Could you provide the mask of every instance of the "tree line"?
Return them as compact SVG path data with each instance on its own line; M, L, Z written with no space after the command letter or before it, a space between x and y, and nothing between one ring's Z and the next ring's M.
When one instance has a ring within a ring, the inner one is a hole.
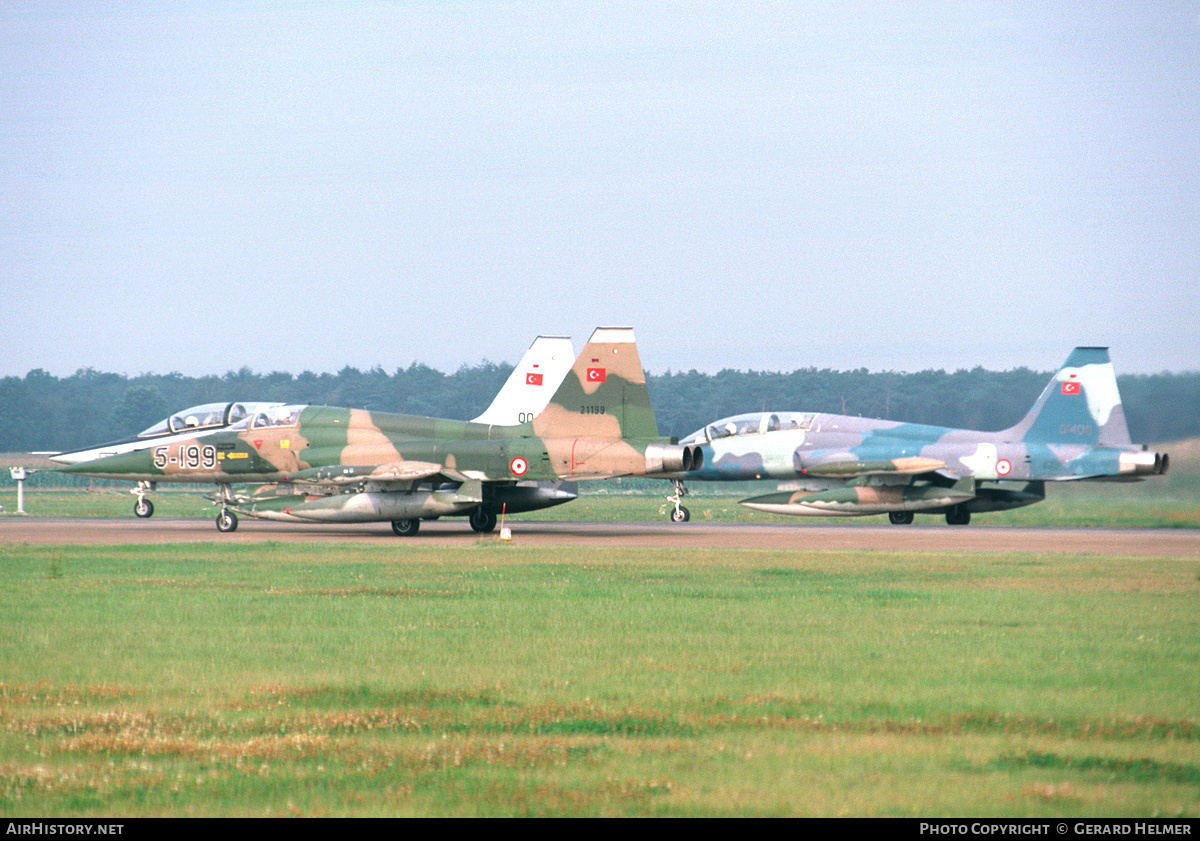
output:
M174 412L203 403L253 400L321 404L466 420L483 412L514 367L485 361L447 374L418 363L388 373L379 367L364 371L349 366L336 373L257 373L247 368L217 376L188 377L177 373L129 376L83 369L65 378L39 370L0 379L0 452L70 450L134 435ZM692 371L646 375L661 435L682 437L723 416L762 410L827 412L981 430L998 430L1017 422L1033 403L1053 373L1020 368L999 372L978 368L957 371L929 370L912 373L802 369L790 373L725 370L713 375ZM1200 372L1119 376L1118 381L1132 438L1137 442L1158 443L1200 436Z

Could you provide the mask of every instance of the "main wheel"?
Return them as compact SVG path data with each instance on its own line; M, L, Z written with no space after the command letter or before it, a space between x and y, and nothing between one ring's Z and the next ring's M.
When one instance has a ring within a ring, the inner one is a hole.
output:
M497 523L497 518L495 512L481 506L472 510L468 518L469 523L471 527L475 532L484 533L492 532L495 528Z
M222 510L216 518L216 526L219 532L228 533L236 531L238 524L238 518L233 512L226 510Z
M906 511L894 511L889 513L889 521L895 525L907 525L913 522L914 516L912 512Z
M957 505L946 511L946 522L950 525L965 525L969 524L971 518L970 511L961 505Z
M149 500L144 498L139 498L135 503L134 510L135 516L139 518L148 518L152 516L154 511L153 503Z
M394 533L399 536L405 537L415 535L419 531L420 523L419 519L392 520L392 528Z
M690 512L685 506L680 506L669 513L669 519L675 523L679 523L688 522L690 519Z

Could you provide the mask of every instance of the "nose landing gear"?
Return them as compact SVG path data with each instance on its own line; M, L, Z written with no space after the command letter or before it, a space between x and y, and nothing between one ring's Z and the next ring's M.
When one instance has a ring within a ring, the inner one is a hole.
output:
M687 491L682 480L676 479L673 480L674 490L674 495L668 496L667 501L673 504L673 509L667 513L668 518L671 522L678 523L688 522L690 519L690 513L688 509L680 503L683 496L687 495Z
M155 483L147 481L139 481L137 486L130 492L137 497L134 508L135 516L139 518L148 518L152 516L154 512L154 506L151 500L147 499L147 494L154 490L156 486Z
M211 494L208 498L220 506L220 511L216 518L216 526L219 532L230 533L237 530L238 524L238 518L234 512L227 507L233 499L231 487L228 483L218 483L215 498Z

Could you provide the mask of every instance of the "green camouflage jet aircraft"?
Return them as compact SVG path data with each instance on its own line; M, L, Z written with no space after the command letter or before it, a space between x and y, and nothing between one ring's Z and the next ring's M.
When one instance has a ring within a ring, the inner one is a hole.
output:
M751 509L790 515L852 516L888 513L892 524L911 524L914 512L941 513L951 525L967 525L972 513L1005 510L1044 500L1045 482L1089 479L1134 480L1167 473L1169 456L1132 445L1107 348L1076 347L1021 423L1000 432L984 432L808 412L764 412L734 416L713 423L681 440L682 446L700 446L703 454L692 471L677 476L671 520L687 521L688 511L680 503L684 479L713 481L782 480L779 491L741 501Z
M567 482L623 476L666 475L699 467L700 447L680 445L659 437L633 333L629 328L598 328L543 410L525 424L502 425L411 416L323 406L282 406L247 418L220 431L57 468L64 473L151 482L172 481L217 484L218 530L225 532L237 529L237 514L293 522L390 522L397 535L415 535L422 519L466 514L475 531L493 530L498 513L538 509L574 498L573 492L560 499L531 482ZM250 494L234 493L234 484L263 485Z
M575 357L571 339L567 337L539 336L533 342L487 409L473 421L496 425L513 425L529 421L543 409L569 369ZM263 415L280 410L285 404L278 402L232 402L207 404L188 408L160 421L133 437L69 452L42 453L58 464L73 465L119 454L164 446L179 441L191 441L198 436L224 429L249 417ZM168 476L157 480L140 480L131 493L137 497L133 512L141 519L153 516L154 505L147 495L155 489L157 481L179 481ZM574 488L561 483L546 498L556 505L574 498Z

